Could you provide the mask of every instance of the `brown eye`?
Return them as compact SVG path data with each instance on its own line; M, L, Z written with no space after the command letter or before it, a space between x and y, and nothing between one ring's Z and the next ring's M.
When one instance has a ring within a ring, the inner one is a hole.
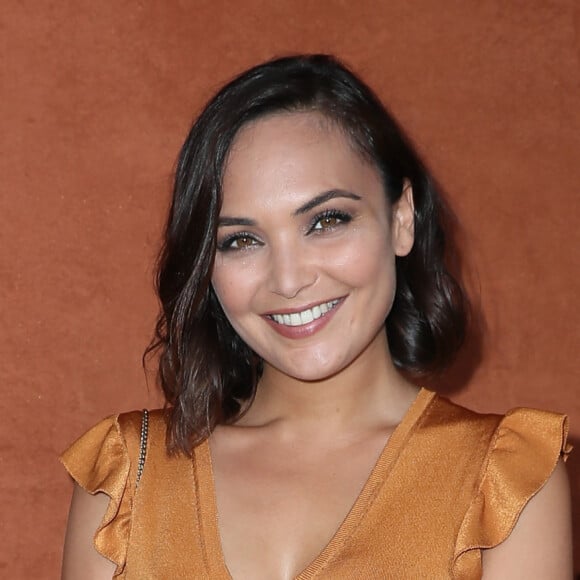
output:
M348 214L334 210L330 210L318 216L314 220L310 231L317 232L332 231L336 228L351 221L352 217Z
M237 247L240 248L245 248L251 246L253 243L253 239L247 236L243 236L238 238L232 243Z
M224 252L240 250L245 250L253 248L256 246L262 245L260 241L250 234L241 233L237 234L234 234L222 241L218 243L218 249L220 252Z
M231 239L228 245L228 248L234 250L244 250L252 247L257 244L257 240L250 236L246 235L241 235L235 237Z
M328 216L319 220L319 228L316 229L327 229L335 227L338 223L339 221L337 217L335 216Z

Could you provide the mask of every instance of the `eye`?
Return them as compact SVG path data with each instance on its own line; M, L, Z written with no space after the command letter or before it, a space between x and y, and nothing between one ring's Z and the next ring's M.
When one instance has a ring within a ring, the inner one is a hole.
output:
M231 235L218 243L218 250L223 252L228 251L245 250L255 246L260 245L260 242L253 236L247 233L242 232Z
M235 239L231 241L229 247L239 249L245 248L249 247L254 244L254 240L248 236L240 236Z
M319 214L313 219L310 231L318 233L326 231L331 231L343 224L350 222L352 220L352 216L344 212L336 210L328 210L320 214Z
M319 220L313 229L328 229L334 227L339 223L339 219L335 216L327 216Z

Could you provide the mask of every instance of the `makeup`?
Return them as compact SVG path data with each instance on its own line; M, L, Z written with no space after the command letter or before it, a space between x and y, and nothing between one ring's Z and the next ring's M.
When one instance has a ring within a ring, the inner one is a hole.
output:
M299 339L311 336L324 328L342 305L346 299L346 296L328 301L316 303L296 309L287 309L270 313L263 315L264 318L276 332L287 338L294 339Z

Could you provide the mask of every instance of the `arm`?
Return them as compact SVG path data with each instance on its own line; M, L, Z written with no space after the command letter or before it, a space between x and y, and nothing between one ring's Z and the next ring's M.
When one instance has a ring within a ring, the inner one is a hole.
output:
M482 551L483 580L526 580L532 578L539 580L570 580L573 574L572 561L571 507L569 485L566 470L561 459L555 470L543 488L532 498L524 509L513 530L506 540L494 548Z
M109 497L102 493L91 495L75 484L70 508L63 555L62 580L111 580L116 568L115 564L102 556L95 549L93 541L95 532L100 524L108 506Z

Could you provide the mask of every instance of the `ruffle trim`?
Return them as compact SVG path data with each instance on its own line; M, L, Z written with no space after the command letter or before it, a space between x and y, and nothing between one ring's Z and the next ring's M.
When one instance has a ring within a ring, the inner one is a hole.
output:
M453 562L453 577L464 579L478 577L481 573L481 550L497 546L509 536L526 504L545 484L554 470L560 456L566 458L572 447L567 444L568 422L565 416L544 411L528 409L514 409L506 414L498 426L486 460L478 490L467 511L458 534Z
M92 495L102 492L109 496L110 500L105 514L94 536L94 545L99 553L117 565L114 576L121 574L125 566L127 550L131 527L131 498L127 492L127 483L130 470L130 462L127 447L120 429L117 415L103 420L82 436L63 453L60 459L66 469L79 486Z

